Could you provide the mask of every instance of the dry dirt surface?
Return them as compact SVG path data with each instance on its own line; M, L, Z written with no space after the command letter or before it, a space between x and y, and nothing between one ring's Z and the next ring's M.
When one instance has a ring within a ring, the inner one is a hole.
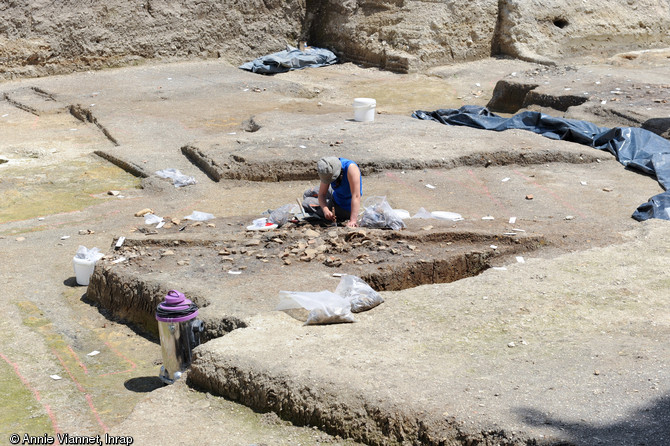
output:
M0 346L1 390L10 409L0 414L2 442L12 434L131 435L137 443L268 444L666 444L668 439L667 296L663 267L669 248L666 221L639 223L629 218L637 206L662 190L654 179L625 169L607 153L518 131L498 133L443 126L410 118L412 110L487 104L499 79L540 76L556 90L591 91L571 69L555 70L525 62L494 59L432 70L426 74L400 75L346 64L264 78L219 62L165 64L0 83L1 174L0 248L4 258L0 281L6 291ZM395 209L459 212L463 221L408 219L406 230L350 229L295 222L267 234L244 230L264 212L295 201L317 180L308 167L325 154L341 154L362 162L365 197L384 196ZM157 377L162 359L151 312L169 289L181 289L201 306L208 341L199 347L188 379L163 389ZM362 276L380 291L386 302L348 324L311 327L275 309L279 290L333 290L338 282L333 272ZM579 72L593 70L597 78L582 81L614 92L627 78L658 93L635 98L646 119L668 117L660 75L669 69L662 58L645 67L637 57L596 65L573 65ZM79 244L105 252L88 288L75 285L71 260ZM374 123L352 122L351 99L358 96L378 97ZM611 111L597 116L603 125L618 126L625 95L617 102L594 97L590 104ZM170 166L196 178L197 184L178 189L154 173ZM169 224L156 230L134 214L148 207ZM212 213L216 219L198 224L183 219L194 210ZM119 250L112 247L121 235L127 239Z

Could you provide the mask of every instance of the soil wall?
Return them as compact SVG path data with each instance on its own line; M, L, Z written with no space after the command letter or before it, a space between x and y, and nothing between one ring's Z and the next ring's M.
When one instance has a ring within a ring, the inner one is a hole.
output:
M105 1L85 0L39 0L21 2L0 0L0 78L37 76L131 64L144 59L178 58L182 59L223 57L236 64L284 48L287 42L295 43L299 39L305 12L305 0L207 0L195 2L186 0L109 0Z
M597 0L586 2L575 0L239 0L170 1L165 0L109 1L78 0L21 2L7 0L0 3L0 78L37 76L131 64L144 59L181 59L222 57L235 65L282 49L288 44L296 45L301 40L334 50L342 59L400 72L414 71L429 67L484 58L494 55L506 55L531 61L550 63L561 58L592 54L605 57L616 52L670 46L670 0Z

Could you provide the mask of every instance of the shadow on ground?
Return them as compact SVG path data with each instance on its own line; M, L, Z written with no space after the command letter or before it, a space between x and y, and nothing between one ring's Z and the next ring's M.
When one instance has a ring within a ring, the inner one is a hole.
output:
M144 377L140 377L132 378L124 382L125 388L131 391L138 393L148 393L165 386L158 376L146 376Z
M554 443L549 443L553 446L572 445L597 445L664 446L670 444L670 395L665 395L648 405L640 408L625 419L615 423L598 425L590 424L586 422L574 422L551 417L534 409L521 409L517 412L525 422L534 426L551 426L560 431L562 436L571 440Z

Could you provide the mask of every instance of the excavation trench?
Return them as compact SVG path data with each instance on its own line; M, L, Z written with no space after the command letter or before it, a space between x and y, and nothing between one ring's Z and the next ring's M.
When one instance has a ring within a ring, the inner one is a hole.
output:
M550 163L584 164L598 162L598 151L584 152L577 152L547 149L534 151L505 150L495 151L484 151L458 156L441 156L434 159L417 159L413 158L399 159L356 159L363 175L393 170L452 169L460 167L481 167L519 165L534 165ZM204 149L191 145L182 146L182 152L191 162L197 166L210 178L215 181L228 180L241 180L267 182L310 180L315 178L314 167L315 159L274 159L266 161L258 161L236 154L225 153L219 148Z
M320 291L325 285L317 277L332 277L333 273L352 274L360 277L378 291L396 291L427 284L446 283L477 275L496 264L502 264L512 256L532 251L547 244L542 236L512 235L495 235L478 232L454 231L444 222L427 231L395 231L362 229L350 232L345 228L322 228L289 223L280 229L269 233L243 232L225 232L205 225L191 224L188 235L182 235L177 225L166 228L166 234L154 239L151 235L126 240L120 249L111 251L97 264L86 293L87 297L115 316L137 325L155 336L158 328L154 316L156 307L170 289L179 289L199 306L205 326L204 340L216 338L237 328L245 327L250 316L275 309L279 290ZM334 290L337 283L334 278L331 284Z

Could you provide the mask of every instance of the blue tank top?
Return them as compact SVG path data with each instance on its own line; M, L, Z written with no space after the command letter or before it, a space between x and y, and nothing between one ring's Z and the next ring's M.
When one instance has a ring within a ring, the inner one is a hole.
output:
M331 183L333 199L338 206L348 211L351 211L351 200L352 198L350 184L348 178L348 169L351 164L356 165L356 163L348 159L343 158L339 158L342 166L342 180L339 186L336 188L336 181ZM363 195L362 186L362 175L360 178L360 194Z

